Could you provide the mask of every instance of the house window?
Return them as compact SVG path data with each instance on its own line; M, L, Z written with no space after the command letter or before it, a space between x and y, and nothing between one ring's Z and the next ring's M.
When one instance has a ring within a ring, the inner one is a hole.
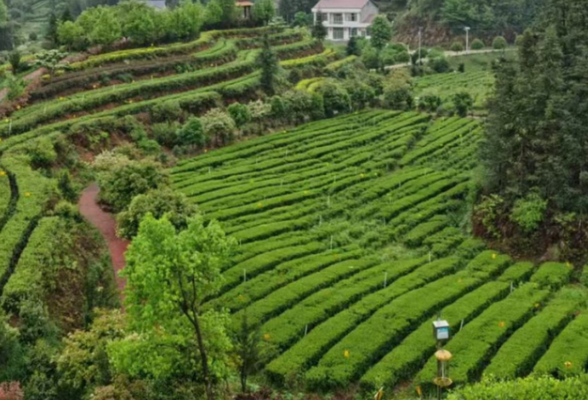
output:
M356 28L350 28L350 37L354 37L358 36L358 29Z
M333 23L336 24L343 24L343 14L333 14Z
M334 28L333 31L333 39L336 40L343 40L344 38L344 29L342 28Z
M351 14L346 14L346 21L353 22L357 22L357 14L355 13L349 13Z
M323 13L322 16L323 22L326 21L330 20L329 19L329 14L327 13Z

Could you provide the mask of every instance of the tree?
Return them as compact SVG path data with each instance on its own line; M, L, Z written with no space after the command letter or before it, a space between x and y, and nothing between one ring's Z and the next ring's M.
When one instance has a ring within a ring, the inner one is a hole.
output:
M301 27L305 27L310 25L310 21L312 17L312 15L304 12L298 11L294 16L294 20L293 24L296 28L296 26Z
M209 141L213 141L217 146L229 144L234 138L236 127L235 123L228 113L219 108L214 108L206 113L201 119L203 130L208 142Z
M348 42L346 50L347 55L349 56L356 55L354 56L359 56L361 55L361 51L357 42L357 38L355 37L351 37L351 38Z
M56 13L51 12L49 18L47 31L46 38L51 41L51 42L56 43L58 39L58 30L59 22L55 14Z
M237 102L230 105L227 110L235 122L237 127L241 127L247 123L251 121L251 113L248 106Z
M67 388L79 394L90 394L95 387L111 383L112 373L107 354L107 346L111 341L124 338L126 324L124 314L117 310L108 311L100 309L89 330L78 330L65 337L63 341L64 345L63 349L57 358L57 369L59 373L59 381L60 385Z
M138 234L126 254L127 264L123 274L127 281L125 293L125 309L128 315L130 336L112 344L109 350L117 369L130 372L134 375L143 374L162 377L178 372L185 372L187 377L194 379L202 378L208 400L214 400L214 383L226 373L226 358L230 345L226 331L227 315L210 308L203 310L203 301L219 292L223 281L221 268L236 246L236 240L226 236L218 223L214 221L205 226L202 217L198 216L190 221L186 230L178 232L166 217L159 220L148 214L141 223Z
M129 205L134 197L159 187L166 183L167 178L160 165L151 161L132 161L128 160L121 163L108 166L105 169L98 172L98 182L101 189L100 194L100 200L110 206L115 211L122 211Z
M495 50L502 50L506 49L507 45L508 45L506 39L504 38L505 37L499 36L495 38L494 39L492 43L492 48Z
M258 371L261 366L262 359L261 334L259 327L255 327L248 322L246 309L241 319L240 329L233 333L234 350L237 357L237 363L239 367L239 372L242 392L247 392L247 380L249 375Z
M451 46L451 51L456 52L460 52L464 51L464 46L462 42L458 41L454 42L453 42Z
M338 113L350 112L351 106L351 102L350 97L345 88L338 84L333 82L329 82L319 86L318 92L323 96L325 113L327 117L332 117Z
M178 144L186 146L204 146L207 142L207 138L204 132L202 123L200 119L196 117L191 117L181 128L177 130L176 135Z
M323 21L323 15L321 11L319 10L316 14L316 18L313 25L311 32L312 37L320 41L323 41L327 35L327 28L324 26Z
M473 100L470 94L466 92L460 92L453 95L452 100L457 114L461 117L466 117L469 111L473 105Z
M77 24L71 21L60 22L57 29L57 39L60 44L67 46L68 50L77 49L82 46L84 33L83 29Z
M134 197L127 210L120 213L117 217L117 232L118 236L129 240L136 236L141 221L147 214L151 214L156 218L166 217L177 230L182 230L187 228L188 220L196 214L197 210L196 206L182 193L165 188L150 191Z
M254 19L259 22L265 25L273 19L275 15L275 6L273 0L257 0L253 7L252 14Z
M479 39L475 39L472 43L471 46L472 50L481 50L485 48L485 45L483 41Z
M379 53L390 41L392 37L392 27L386 16L382 15L379 15L374 18L371 28L371 44Z
M0 27L5 27L8 21L8 9L5 3L4 4L4 0L0 0Z
M475 18L475 12L473 4L468 0L444 0L441 12L443 23L451 28L455 31L462 29L463 26L472 26Z
M277 56L270 43L269 37L265 35L262 41L262 48L257 58L257 63L261 70L261 74L260 81L262 89L269 95L273 95L275 91L275 86L276 76L279 71L279 61Z
M221 22L225 27L229 27L233 25L237 16L237 9L236 4L234 0L218 0L222 13Z
M143 46L152 43L158 39L156 32L155 10L147 4L133 1L127 1L120 3L117 7L117 17L120 22L122 36L129 38L138 45Z

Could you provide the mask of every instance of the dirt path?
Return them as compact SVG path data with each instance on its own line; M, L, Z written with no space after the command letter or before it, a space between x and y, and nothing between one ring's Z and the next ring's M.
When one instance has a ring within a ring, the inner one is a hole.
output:
M125 286L125 280L119 276L118 272L124 268L125 264L124 254L130 242L121 239L116 236L116 223L114 217L100 208L97 202L97 197L100 190L97 184L93 183L83 191L78 204L80 212L84 217L89 222L98 229L108 245L116 280L117 285L119 289L119 294L122 301L122 291Z
M46 73L46 69L44 68L40 68L29 74L24 77L23 80L27 82L27 86L32 84L41 79L42 75ZM0 102L2 102L6 95L7 95L8 91L7 89L4 89L0 90Z

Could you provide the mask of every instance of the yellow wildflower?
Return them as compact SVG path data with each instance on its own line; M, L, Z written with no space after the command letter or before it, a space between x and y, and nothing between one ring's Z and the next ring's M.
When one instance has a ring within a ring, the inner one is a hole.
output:
M500 321L498 325L499 327L503 328L505 327L505 323L504 321Z
M31 195L31 193L30 192L26 192L24 193L25 197L30 197Z
M264 334L263 338L266 340L270 340L271 337L270 334L266 333L267 334Z
M492 259L496 259L497 255L498 254L494 253L492 255Z
M345 358L349 358L350 356L350 354L349 350L345 350L344 352L344 356Z
M6 176L6 172L2 170L0 170L0 177L2 177Z
M570 368L573 366L572 362L568 361L567 360L564 364L565 367L569 369Z

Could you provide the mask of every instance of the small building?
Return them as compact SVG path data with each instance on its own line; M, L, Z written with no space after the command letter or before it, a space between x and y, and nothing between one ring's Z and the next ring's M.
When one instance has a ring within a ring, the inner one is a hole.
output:
M239 18L246 19L251 19L253 3L251 1L247 0L237 0L236 3Z
M322 13L323 23L327 30L327 39L335 41L347 41L352 37L361 36L369 38L370 34L369 30L374 18L379 12L378 7L370 0L321 0L312 8L315 24L317 18L317 14Z

